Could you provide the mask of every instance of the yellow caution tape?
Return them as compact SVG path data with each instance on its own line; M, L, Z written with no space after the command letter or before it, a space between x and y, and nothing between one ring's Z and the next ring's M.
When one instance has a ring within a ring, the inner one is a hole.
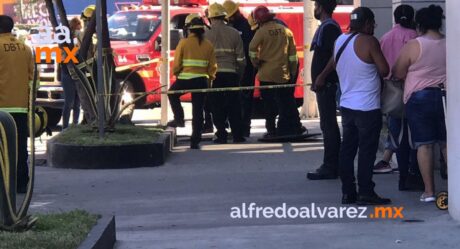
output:
M140 95L145 94L149 95L158 94L164 94L171 95L175 94L198 93L209 93L218 92L239 91L259 89L278 89L285 88L300 87L309 86L312 84L308 83L310 84L280 84L276 85L258 86L243 86L237 87L215 88L195 89L177 90L163 91L159 91L155 90L150 92L135 92L132 94L136 95ZM104 96L120 95L122 94L100 94Z
M154 59L147 61L134 64L127 65L123 66L116 67L116 72L120 72L128 70L134 68L138 67L145 66L152 64L158 63L164 61L162 58L157 58L155 59ZM174 59L175 58L170 58L169 61L173 61Z

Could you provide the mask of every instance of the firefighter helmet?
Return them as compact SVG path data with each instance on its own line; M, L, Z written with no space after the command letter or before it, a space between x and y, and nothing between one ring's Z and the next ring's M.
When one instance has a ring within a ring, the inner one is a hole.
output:
M271 13L267 7L261 5L257 7L256 8L253 13L253 17L256 23L260 24L271 20L274 18L275 14Z
M185 28L190 29L204 29L205 27L204 21L200 15L196 13L192 13L187 16L185 20Z
M34 128L35 128L34 132L34 136L37 137L39 137L46 131L48 123L48 117L46 112L44 108L40 106L36 106L35 109L34 116L35 114L35 124Z
M89 5L82 11L81 15L81 19L85 21L90 19L92 16L96 8L96 6L94 5Z
M225 9L227 13L227 14L226 18L230 18L232 16L237 12L239 8L239 4L238 4L231 0L226 0L223 4L223 6Z
M258 28L258 24L255 21L253 17L253 13L251 12L247 19L249 24L251 28L251 30L256 30Z
M221 17L225 17L227 14L226 10L221 4L217 3L214 3L209 6L208 13L207 17L210 18Z

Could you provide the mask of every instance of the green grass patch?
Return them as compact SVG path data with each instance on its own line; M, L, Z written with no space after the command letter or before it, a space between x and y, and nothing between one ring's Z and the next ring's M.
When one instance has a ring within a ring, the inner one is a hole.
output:
M103 139L99 139L99 135L97 130L89 126L78 125L69 128L57 135L56 134L55 141L57 142L75 145L118 145L143 144L152 143L164 129L154 127L125 125L117 125L114 131L105 132L105 136Z
M33 216L38 218L38 220L31 230L19 233L0 231L0 249L6 249L72 249L76 248L82 243L93 226L97 223L98 215L93 215L81 210L77 210L66 213L56 214L38 214Z

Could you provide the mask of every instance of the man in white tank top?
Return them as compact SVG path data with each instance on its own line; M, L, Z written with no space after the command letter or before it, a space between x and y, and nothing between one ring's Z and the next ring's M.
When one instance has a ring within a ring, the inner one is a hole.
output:
M340 102L342 114L343 139L339 157L339 173L342 183L342 204L380 205L392 203L390 199L379 197L374 191L375 184L372 180L373 172L373 167L376 157L382 121L380 109L380 95L381 77L387 76L389 72L389 67L381 50L378 40L373 36L375 25L375 18L373 12L367 7L358 7L351 14L350 33L341 35L336 42L334 52L334 57L320 76L318 76L316 84L321 84L327 74L335 67L338 74L342 93ZM354 170L354 159L358 151L358 192L356 188Z

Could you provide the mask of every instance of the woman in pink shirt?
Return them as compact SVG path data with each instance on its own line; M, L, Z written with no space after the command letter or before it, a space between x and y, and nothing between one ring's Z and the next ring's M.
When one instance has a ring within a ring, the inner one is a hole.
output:
M401 118L388 115L387 119L388 135L385 144L385 149L382 160L377 163L373 168L374 173L391 173L393 170L389 163L394 151L396 155L399 172L399 181L398 188L400 191L413 190L423 190L424 186L417 162L417 154L416 150L411 150L409 144L409 140L407 124L407 119L400 120ZM382 51L391 69L393 67L403 47L411 40L415 39L418 35L415 29L415 25L414 21L415 11L412 6L403 4L397 7L394 12L394 18L396 25L380 39ZM387 79L392 75L390 74Z
M390 31L383 35L380 41L382 51L391 69L393 67L402 49L407 42L418 37L415 27L414 21L415 11L413 7L409 5L399 5L394 12L394 20L396 24ZM398 138L401 128L401 120L393 117L387 116L387 125L389 128L387 140L385 144L385 149L382 160L377 163L374 167L374 173L391 173L393 170L389 162L390 162L393 152L397 152L399 146L393 142L399 140L394 138ZM398 158L398 167L400 166L399 157ZM386 77L389 78L391 74Z
M445 37L440 31L442 27L444 16L441 6L431 5L429 7L420 9L416 15L416 21L417 29L421 36L414 40L408 42L404 47L393 69L393 76L399 79L405 79L404 100L406 104L406 114L413 144L417 149L417 158L425 186L425 190L419 200L423 202L430 202L435 201L434 192L435 194L433 174L433 143L439 143L446 159L446 128L444 114L444 110L440 85L446 82L446 44Z

